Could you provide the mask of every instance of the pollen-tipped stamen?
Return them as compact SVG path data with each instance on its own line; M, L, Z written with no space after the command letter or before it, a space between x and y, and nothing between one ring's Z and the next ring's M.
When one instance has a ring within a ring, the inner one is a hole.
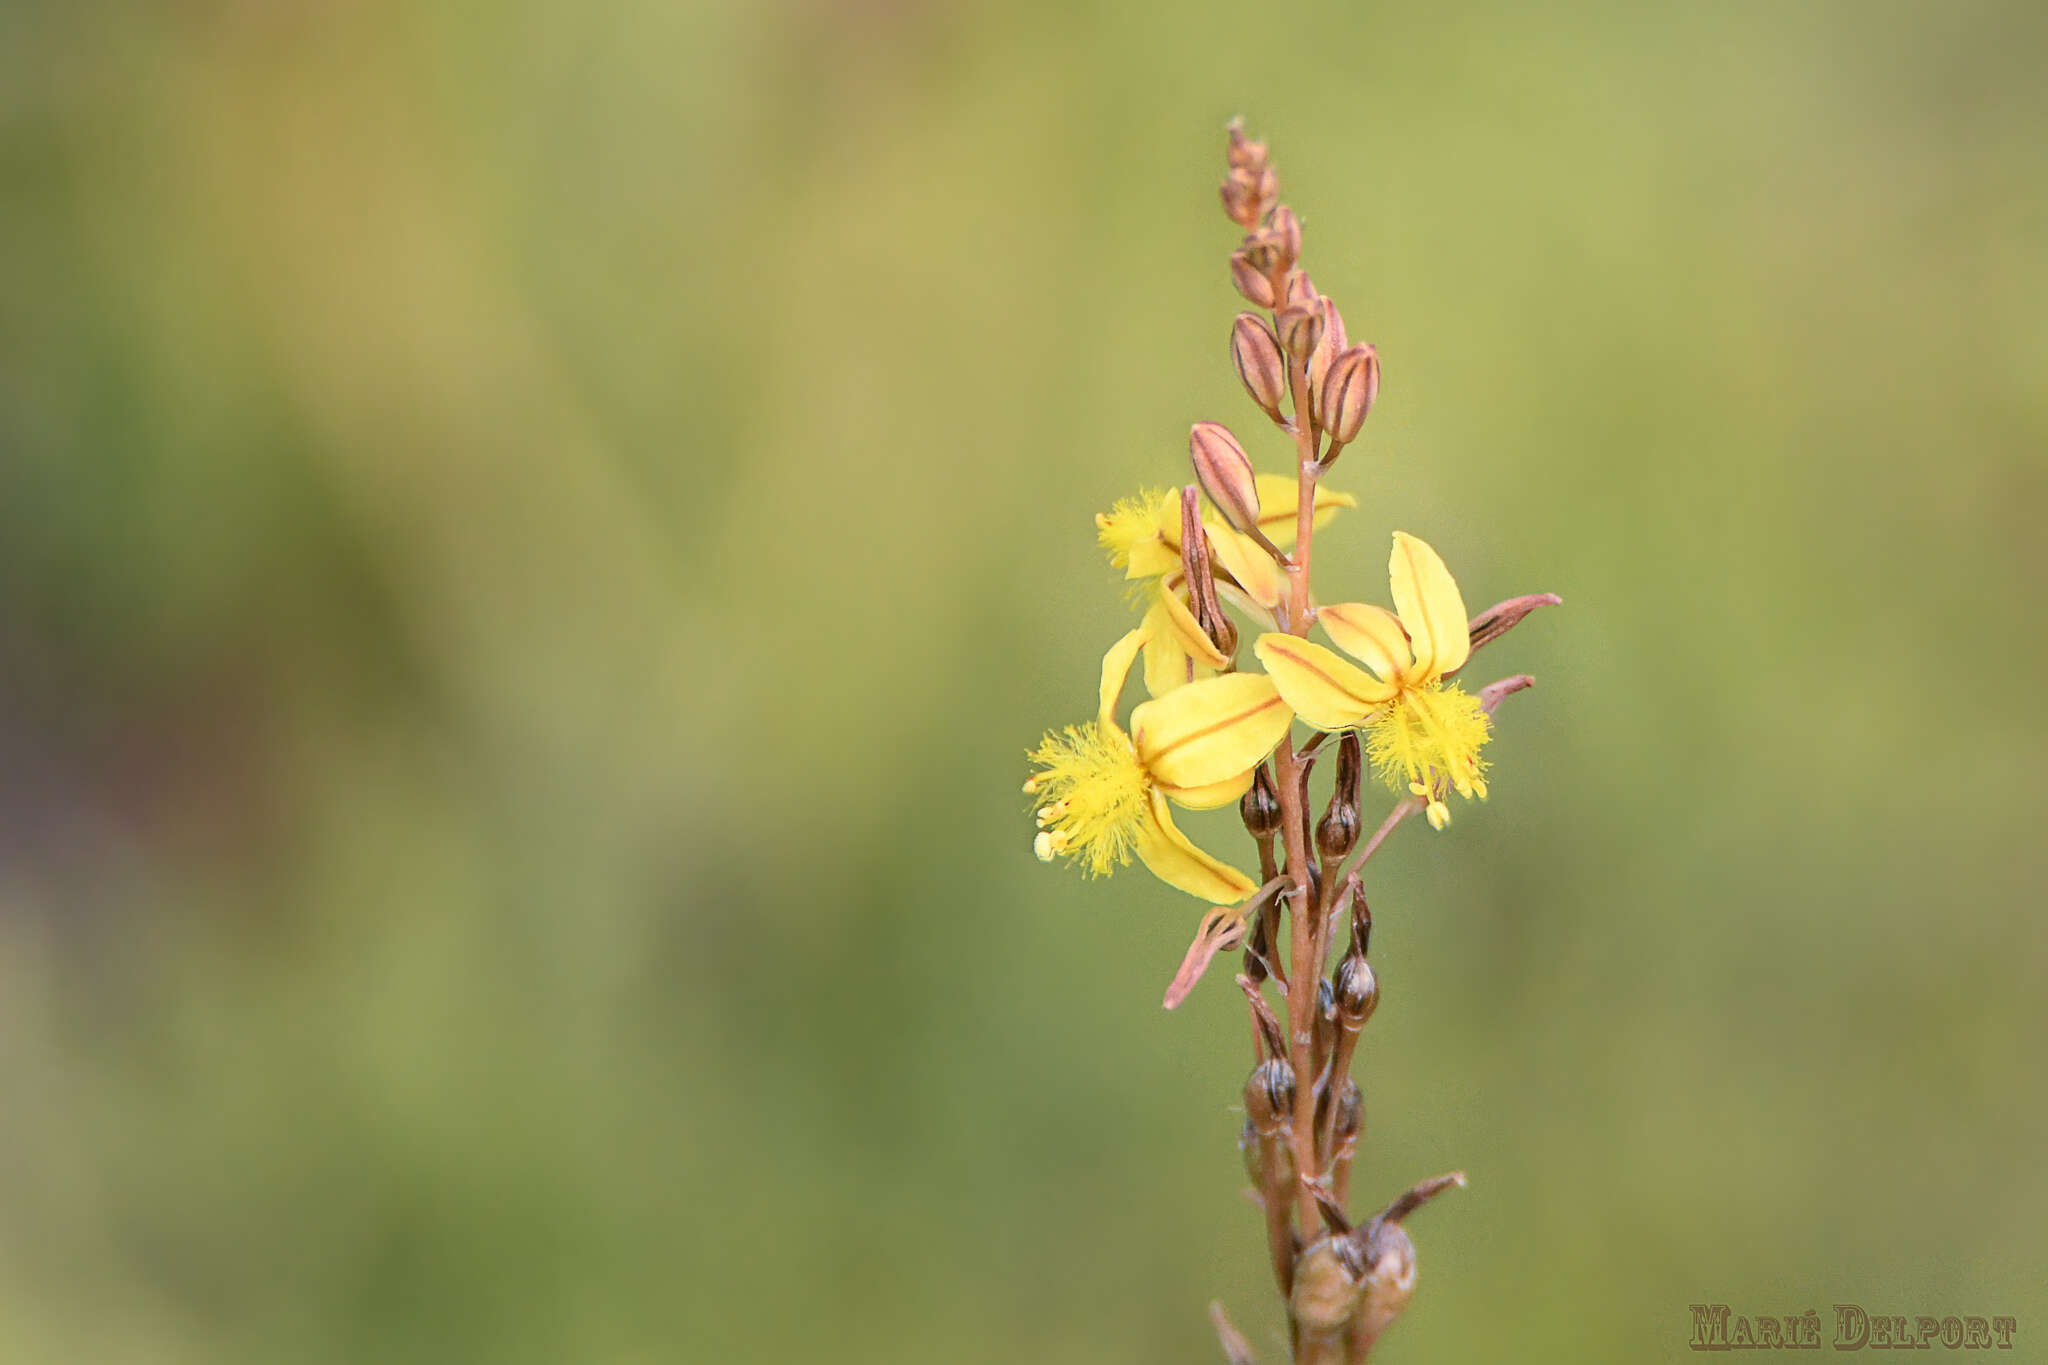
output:
M1426 813L1433 827L1440 829L1449 823L1449 809L1443 798L1452 788L1467 798L1485 799L1484 762L1478 755L1488 736L1488 720L1482 704L1455 686L1406 689L1370 723L1367 750L1383 780L1396 791L1404 789L1426 802Z
M1041 830L1034 840L1034 850L1043 862L1062 854L1070 857L1091 875L1100 877L1129 862L1148 807L1151 783L1128 738L1119 731L1094 722L1048 734L1029 758L1041 768L1031 779L1034 793L1047 798L1035 814Z

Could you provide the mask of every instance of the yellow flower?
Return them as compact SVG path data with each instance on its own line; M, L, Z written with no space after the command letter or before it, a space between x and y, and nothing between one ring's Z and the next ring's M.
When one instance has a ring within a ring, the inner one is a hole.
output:
M1096 515L1099 542L1108 553L1113 566L1124 569L1131 580L1167 575L1181 567L1181 517L1179 489L1150 490L1119 501L1109 512ZM1254 479L1262 509L1258 524L1261 531L1282 550L1291 546L1297 527L1297 484L1292 477L1261 474ZM1314 526L1319 529L1339 510L1357 505L1354 496L1318 486L1315 495ZM1213 545L1224 539L1240 541L1269 566L1272 560L1253 541L1232 529L1217 516L1204 514L1203 522Z
M1453 788L1466 797L1486 797L1485 762L1479 755L1489 735L1489 719L1480 701L1445 680L1465 663L1470 651L1467 615L1458 587L1435 550L1419 539L1397 531L1390 563L1391 591L1398 613L1359 602L1321 606L1316 617L1339 648L1368 665L1363 670L1328 648L1285 634L1263 634L1254 648L1290 709L1319 730L1339 730L1368 725L1367 748L1376 768L1392 788L1426 799L1429 822L1440 830L1450 821L1444 795Z
M1190 894L1224 905L1238 904L1257 887L1248 876L1195 846L1174 824L1168 801L1193 809L1211 809L1237 800L1250 785L1252 772L1285 734L1292 718L1270 679L1260 674L1230 673L1183 686L1134 708L1128 733L1116 723L1114 712L1129 673L1150 632L1144 626L1127 633L1104 657L1097 719L1047 736L1029 756L1039 770L1025 783L1025 791L1042 799L1034 848L1042 861L1065 855L1094 876L1106 875L1135 855L1162 880Z
M1098 537L1115 567L1125 568L1136 598L1145 604L1144 680L1149 693L1156 698L1188 682L1206 680L1229 666L1231 657L1216 649L1197 621L1191 607L1181 555L1181 514L1178 490L1148 490L1097 516ZM1275 625L1274 610L1287 593L1286 577L1262 546L1214 517L1204 517L1218 595L1267 628ZM1295 531L1295 484L1279 476L1263 475L1256 479L1263 508L1260 527L1277 545L1290 545ZM1351 495L1318 488L1315 519L1318 526L1356 501Z
M1177 568L1172 574L1160 577L1152 587L1153 600L1140 627L1147 635L1143 646L1145 687L1155 699L1187 683L1213 678L1230 665L1231 657L1219 650L1196 618L1188 599L1184 574Z

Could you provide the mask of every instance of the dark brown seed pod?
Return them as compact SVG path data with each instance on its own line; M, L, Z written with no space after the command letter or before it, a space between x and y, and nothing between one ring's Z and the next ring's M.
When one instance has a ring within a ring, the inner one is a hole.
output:
M1330 802L1316 830L1317 847L1327 865L1335 865L1348 855L1356 844L1362 826L1359 801L1363 770L1362 745L1356 731L1345 731L1339 743L1337 768Z
M1240 801L1240 813L1248 832L1258 839L1270 839L1278 832L1281 815L1281 809L1276 788L1269 767L1262 763L1254 772L1252 784Z
M1295 1080L1293 1069L1285 1059L1276 1057L1261 1063L1253 1069L1245 1084L1244 1097L1247 1119L1260 1135L1270 1136L1285 1128L1290 1121L1294 1102Z
M1354 1030L1362 1027L1377 1009L1379 990L1375 973L1364 955L1354 952L1346 956L1340 963L1336 972L1334 990L1339 1017L1346 1028Z

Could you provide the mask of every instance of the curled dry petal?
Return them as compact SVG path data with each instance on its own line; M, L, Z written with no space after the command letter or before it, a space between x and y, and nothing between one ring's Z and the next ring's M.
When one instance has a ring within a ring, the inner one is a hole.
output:
M1519 674L1498 680L1481 688L1478 694L1483 709L1490 715L1494 713L1501 702L1506 696L1534 686L1534 677L1526 674Z
M1473 617L1468 626L1468 638L1473 651L1501 637L1532 612L1543 606L1562 604L1562 597L1551 593L1540 593L1515 597L1496 604Z
M1163 1008L1173 1010L1186 998L1216 956L1239 945L1245 937L1246 923L1243 908L1217 906L1205 914L1187 951L1163 998Z
M1226 1365L1258 1365L1257 1357L1249 1343L1230 1321L1221 1303L1213 1301L1210 1306L1211 1320L1226 1361Z

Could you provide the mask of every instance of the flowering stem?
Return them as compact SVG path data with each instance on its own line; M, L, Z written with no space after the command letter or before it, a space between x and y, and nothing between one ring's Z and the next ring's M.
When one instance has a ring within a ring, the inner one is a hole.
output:
M1289 1022L1289 1058L1296 1080L1292 1134L1297 1176L1297 1219L1304 1240L1311 1235L1319 1215L1309 1183L1320 1175L1316 1146L1313 1040L1321 969L1321 907L1314 903L1309 871L1306 802L1291 741L1283 737L1274 758L1288 873L1294 885L1289 910L1290 937L1288 1002ZM1296 542L1287 564L1289 599L1283 626L1288 633L1306 637L1309 621L1309 575L1311 562L1318 437L1309 410L1306 362L1289 356L1288 367L1298 468Z

